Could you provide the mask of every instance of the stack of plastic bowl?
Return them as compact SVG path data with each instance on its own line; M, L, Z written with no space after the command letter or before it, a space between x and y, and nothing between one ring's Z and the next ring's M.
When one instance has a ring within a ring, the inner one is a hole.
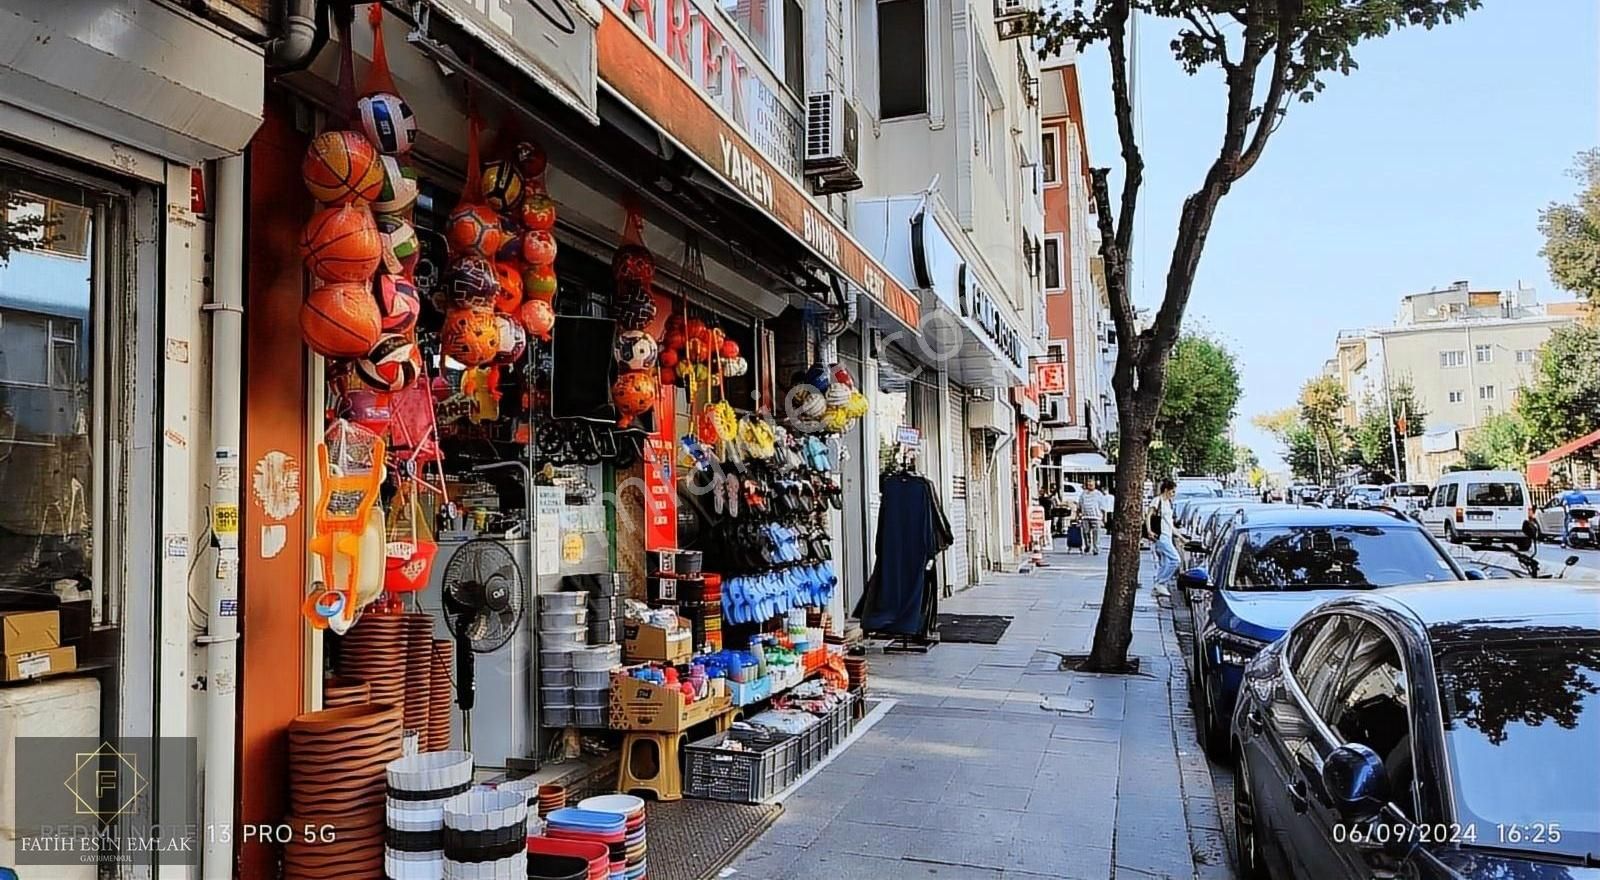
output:
M573 683L574 725L583 728L603 728L609 725L610 678L613 669L620 664L621 655L619 645L612 644L591 646L571 654Z
M364 704L304 714L291 721L289 733L290 784L290 815L282 824L297 831L284 848L284 876L289 880L379 875L383 870L384 848L385 767L402 753L401 711L396 705ZM307 835L301 829L323 829L322 833Z
M447 639L436 639L431 642L428 724L428 731L425 741L427 751L447 750L451 744L451 725L453 706L453 694L452 675L454 643Z
M340 657L341 675L368 682L371 702L404 707L409 636L405 616L369 612L362 615L342 638Z
M587 880L607 880L610 876L610 850L607 844L595 841L557 838L546 836L533 836L528 839L528 848L530 855L553 855L578 857L586 861L588 867Z
M444 880L511 880L526 877L528 852L526 848L528 807L526 797L518 792L480 788L455 796L443 804L444 836Z
M572 654L586 646L588 608L586 592L552 592L539 594L540 615L539 632L540 664L540 707L542 724L547 727L566 727L574 724Z
M331 676L324 679L323 690L323 708L330 709L362 704L370 702L370 687L366 682L348 677Z
M621 815L625 821L624 854L624 879L629 880L639 880L647 874L646 806L643 799L629 794L608 794L585 799L577 805L580 810Z
M563 785L551 783L538 785L537 791L538 813L541 818L547 818L551 812L567 807L567 790Z
M416 731L421 739L418 747L428 751L431 675L434 621L432 615L425 613L408 613L403 616L407 637L405 656L406 666L403 716L405 728L409 731Z
M546 836L561 839L595 842L604 844L608 847L609 877L617 880L626 875L627 869L626 855L627 817L615 813L595 811L569 807L551 812L546 818Z
M470 753L462 751L438 751L404 757L391 762L386 769L387 781L385 875L390 880L440 880L444 875L443 807L446 801L471 789L473 759Z

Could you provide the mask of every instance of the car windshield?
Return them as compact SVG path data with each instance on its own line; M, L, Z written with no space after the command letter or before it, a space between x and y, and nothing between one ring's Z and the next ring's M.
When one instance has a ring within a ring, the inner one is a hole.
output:
M1523 827L1519 848L1581 856L1600 852L1600 699L1600 639L1565 635L1580 628L1527 627L1505 632L1497 630L1497 640L1442 651L1436 664L1457 823L1476 825L1481 843L1508 843L1497 827Z
M1486 482L1484 483L1467 483L1465 494L1465 505L1470 506L1507 506L1518 507L1524 504L1522 487L1515 482Z
M1421 484L1398 484L1390 487L1390 494L1396 497L1426 497L1429 493L1429 488Z
M1362 487L1356 489L1355 493L1369 499L1378 499L1381 495L1381 490L1376 487Z
M1276 591L1306 589L1363 589L1403 584L1460 580L1457 569L1420 528L1405 526L1334 525L1251 528L1241 533L1227 589L1249 591Z

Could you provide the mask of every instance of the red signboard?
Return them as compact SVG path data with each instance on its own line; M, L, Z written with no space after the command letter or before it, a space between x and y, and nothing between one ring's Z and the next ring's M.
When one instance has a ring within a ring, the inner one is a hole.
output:
M676 389L673 385L663 385L654 413L657 430L646 437L644 453L645 519L644 545L646 550L677 549L677 518L674 433Z
M1042 362L1034 364L1035 383L1040 394L1061 394L1067 391L1067 365L1063 362Z

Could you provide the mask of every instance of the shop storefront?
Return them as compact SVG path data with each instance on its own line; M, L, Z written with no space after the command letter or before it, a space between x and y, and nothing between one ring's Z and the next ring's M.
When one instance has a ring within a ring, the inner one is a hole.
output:
M571 64L539 57L536 23L479 16L473 3L436 2L359 16L303 74L287 77L269 94L267 122L252 149L251 303L275 319L249 328L247 466L261 478L245 512L243 807L248 821L339 825L349 851L257 841L241 847L241 877L303 876L336 858L420 877L442 864L438 825L417 829L416 848L395 848L395 815L421 809L384 785L384 767L410 749L406 764L520 778L555 757L580 758L580 733L620 748L624 766L609 787L738 800L758 795L707 789L705 775L646 773L644 763L675 764L684 741L742 714L801 739L844 738L850 674L840 648L824 642L842 624L841 560L864 564L841 550L846 450L859 447L870 389L858 385L859 346L844 355L838 341L851 308L914 325L917 307L759 146L649 39L646 26L597 7L569 8L580 26L561 37ZM315 759L333 747L352 751L351 765L333 772ZM773 695L786 694L799 715L768 710ZM413 800L442 800L438 786Z
M210 524L199 501L216 459L204 389L212 377L207 349L211 225L242 206L208 201L204 162L240 151L260 119L261 51L202 20L152 2L111 3L91 26L63 22L49 3L22 2L0 11L0 30L18 50L0 57L0 490L8 500L0 514L0 738L6 761L2 789L39 794L22 813L10 796L0 808L0 862L26 876L97 878L104 865L117 864L130 876L153 876L159 865L195 864L204 841L159 826L199 825L200 773L232 778L231 756L207 753L205 656L194 640L206 633L210 572L219 559L202 538ZM100 775L104 757L125 766L144 760L146 779L112 776L103 796L75 781L74 761ZM55 833L67 825L107 841L85 854ZM206 816L229 821L231 797L206 804ZM185 53L147 52L154 45L180 45ZM189 846L189 854L157 852L169 843ZM130 856L133 841L157 842Z

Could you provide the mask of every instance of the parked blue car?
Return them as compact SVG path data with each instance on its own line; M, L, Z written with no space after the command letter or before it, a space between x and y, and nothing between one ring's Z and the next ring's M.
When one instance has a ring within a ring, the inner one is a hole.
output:
M1180 574L1178 584L1190 600L1196 631L1190 665L1190 683L1202 745L1215 756L1227 756L1227 732L1244 667L1256 653L1285 633L1303 614L1325 601L1345 593L1395 585L1467 580L1466 574L1420 523L1392 513L1343 509L1305 509L1265 507L1244 511L1211 551L1208 564Z

